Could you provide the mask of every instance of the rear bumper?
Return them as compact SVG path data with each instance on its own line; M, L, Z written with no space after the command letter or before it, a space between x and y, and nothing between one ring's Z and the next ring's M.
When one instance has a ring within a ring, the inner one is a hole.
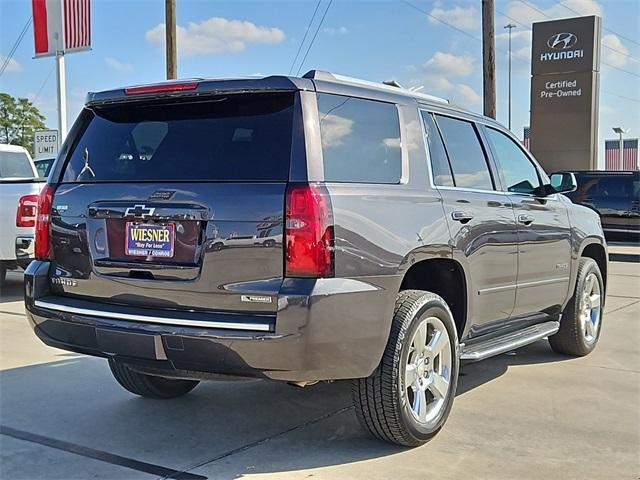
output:
M16 238L15 247L16 262L22 268L26 269L29 264L34 258L34 239L33 235L21 235Z
M205 378L210 374L262 377L290 381L305 381L364 377L370 375L380 361L388 336L395 298L400 279L392 276L350 279L285 279L280 290L277 315L218 312L174 312L108 305L51 295L48 282L49 262L33 261L25 273L25 303L28 317L37 336L47 345L93 356L117 357L147 371L170 376Z
M14 268L19 267L26 269L29 264L34 258L34 235L24 234L15 237L13 252L10 253L10 246L6 245L2 252L1 258L3 263L9 268Z

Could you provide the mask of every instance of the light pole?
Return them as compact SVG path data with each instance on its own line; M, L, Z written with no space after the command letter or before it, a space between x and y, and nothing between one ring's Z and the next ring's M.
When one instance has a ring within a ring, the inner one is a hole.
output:
M614 127L613 130L615 133L619 134L619 170L623 170L623 150L624 152L623 143L623 135L629 131L628 129L625 129L621 127Z
M512 29L517 27L516 25L511 23L503 27L509 30L508 45L508 106L508 127L511 131L511 68L512 46L511 48L512 42Z

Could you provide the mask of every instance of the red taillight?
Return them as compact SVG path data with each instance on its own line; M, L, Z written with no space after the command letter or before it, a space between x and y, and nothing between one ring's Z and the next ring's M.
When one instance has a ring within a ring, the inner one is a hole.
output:
M181 82L177 83L171 83L152 85L147 85L125 88L124 91L128 95L155 93L178 91L193 90L197 88L199 82Z
M19 200L16 218L16 227L31 227L35 226L38 200L38 195L24 195Z
M286 277L330 277L334 275L334 257L333 253L334 235L330 197L326 189L319 186L304 184L289 184L286 195L286 213L285 266Z
M49 259L50 253L50 244L51 214L54 189L51 185L47 184L42 190L38 198L35 234L35 258L39 260L45 260Z

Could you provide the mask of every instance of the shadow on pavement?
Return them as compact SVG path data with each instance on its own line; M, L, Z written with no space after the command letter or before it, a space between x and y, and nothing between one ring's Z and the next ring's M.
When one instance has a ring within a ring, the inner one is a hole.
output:
M475 363L463 364L460 371L460 375L457 392L457 395L461 395L488 382L499 377L507 372L508 368L512 366L527 365L544 364L570 360L573 358L553 352L547 340L545 339L510 352Z
M23 299L23 275L22 271L8 271L6 279L4 283L0 288L0 304L2 303L18 301Z
M223 478L242 476L251 465L236 465L231 458L250 457L251 448L270 440L269 462L261 458L253 473L264 471L287 471L354 462L396 454L405 450L371 439L358 425L351 405L349 381L343 381L299 389L281 383L263 380L204 382L187 396L172 400L153 400L138 398L121 389L112 378L105 360L86 357L74 357L66 360L0 371L0 422L3 426L109 453L182 471L203 468L216 470L222 464L228 471L219 475ZM510 354L502 355L479 363L462 366L458 395L464 394L504 374L510 366L562 361L568 358L552 353L547 341L541 341ZM288 451L301 442L309 443L314 453L293 458Z

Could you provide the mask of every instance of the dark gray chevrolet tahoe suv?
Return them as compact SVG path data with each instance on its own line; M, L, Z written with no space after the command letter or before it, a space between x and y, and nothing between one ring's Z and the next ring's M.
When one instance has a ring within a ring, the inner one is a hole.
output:
M452 107L443 99L312 70L302 78L275 76L260 79L198 80L134 87L91 94L61 150L40 198L36 238L37 259L27 269L25 299L30 322L45 344L107 359L115 378L127 390L146 397L167 398L185 394L205 378L258 377L288 381L301 386L323 380L352 379L355 410L362 425L378 438L404 445L421 445L441 429L453 404L460 362L480 360L547 337L556 352L584 356L594 349L600 334L606 287L607 251L597 213L560 195L576 186L570 172L550 179L508 131L492 120Z

